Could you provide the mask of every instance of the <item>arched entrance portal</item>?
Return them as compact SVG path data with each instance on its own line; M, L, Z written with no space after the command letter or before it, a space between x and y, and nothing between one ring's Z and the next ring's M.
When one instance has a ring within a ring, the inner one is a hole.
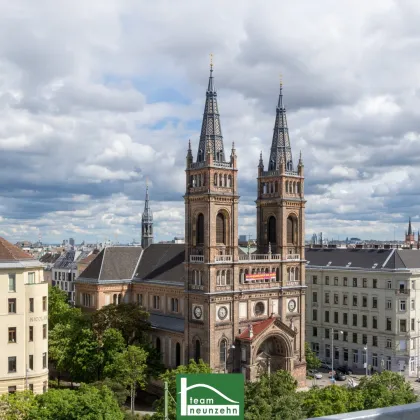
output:
M256 352L255 363L257 366L258 376L264 373L270 373L279 370L284 370L291 371L290 358L290 347L285 338L280 335L273 335L268 337L261 343Z

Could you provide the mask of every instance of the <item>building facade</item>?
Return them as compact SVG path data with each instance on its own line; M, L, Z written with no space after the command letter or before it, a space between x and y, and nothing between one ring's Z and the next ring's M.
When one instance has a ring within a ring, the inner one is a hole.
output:
M2 341L0 359L0 394L15 391L31 390L35 393L41 393L46 391L48 386L48 284L44 281L42 264L30 255L0 237L0 294L3 298L0 307L2 318L0 325L0 336Z
M411 376L417 376L420 357L420 251L408 249L331 249L306 249L307 265L307 340L320 358L330 362L333 356L335 365L347 365L355 369L365 369L365 363L375 371L389 370L401 372Z
M304 352L305 332L305 317L304 180L303 164L301 158L295 168L293 161L281 87L277 106L273 139L266 171L261 156L257 170L257 252L245 253L238 247L238 175L236 149L233 145L228 157L225 151L212 68L211 67L199 144L195 160L189 144L186 158L185 217L185 244L154 244L145 248L139 256L139 261L130 281L114 273L107 280L101 279L101 270L97 265L101 253L75 283L79 305L85 299L100 302L95 308L115 301L114 296L121 289L121 299L137 302L150 312L153 329L152 340L167 366L173 367L193 359L203 359L217 372L243 372L248 380L255 380L263 371L285 369L294 375L301 385L305 385L306 365ZM85 298L85 294L93 294L94 298ZM107 299L98 297L108 293Z

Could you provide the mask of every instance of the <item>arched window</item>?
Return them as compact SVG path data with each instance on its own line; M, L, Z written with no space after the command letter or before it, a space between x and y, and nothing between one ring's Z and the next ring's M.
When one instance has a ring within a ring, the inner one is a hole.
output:
M276 180L275 185L275 193L279 192L278 191L278 183Z
M241 269L239 274L240 283L244 283L245 278L244 277L244 273L243 269Z
M222 339L220 343L220 363L224 364L226 362L227 350L227 344L226 339Z
M300 280L299 275L299 269L297 266L295 269L295 280Z
M221 285L226 285L226 271L224 270L222 270L221 281Z
M202 174L202 186L205 186L206 184L206 175L204 174Z
M217 285L221 285L221 273L219 269L216 274L216 283Z
M290 244L296 244L297 222L297 221L293 216L289 216L287 220L287 243Z
M159 337L157 337L156 340L156 349L159 354L161 351L161 341Z
M297 192L299 195L301 191L301 187L300 189L301 186L301 184L299 181L297 184Z
M118 294L118 304L121 304L122 300L122 295L120 294Z
M276 281L279 282L280 280L280 271L278 267L276 270Z
M176 359L175 361L176 367L180 366L181 362L181 347L179 343L176 343Z
M219 185L220 187L223 186L223 175L221 174L219 174Z
M230 174L228 177L228 185L226 186L231 187L232 185L232 178Z
M218 182L218 175L216 174L214 174L214 186L217 186Z
M199 340L197 339L195 342L195 354L194 358L196 363L198 363L200 359L201 355L201 345Z
M216 243L219 244L224 244L226 243L225 236L225 218L223 214L222 213L218 213L216 219Z
M229 285L231 284L231 274L230 270L227 270L226 277L226 284Z
M287 180L285 183L285 189L286 193L289 193L289 183Z
M224 178L224 187L227 187L228 185L227 180L227 176L225 173Z
M204 217L202 213L200 213L197 218L196 227L196 244L199 245L203 245L204 243Z
M114 294L113 297L113 304L116 305L117 305L118 301L117 294Z
M177 298L171 298L171 308L172 312L178 312L179 310L179 302Z
M272 244L275 244L276 242L276 219L274 216L270 216L268 220L268 242Z

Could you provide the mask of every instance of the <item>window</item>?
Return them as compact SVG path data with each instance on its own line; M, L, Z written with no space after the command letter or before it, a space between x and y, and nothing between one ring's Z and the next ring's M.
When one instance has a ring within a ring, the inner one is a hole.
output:
M9 394L13 394L16 393L17 388L15 387L17 386L8 386L8 392Z
M366 345L367 343L367 335L363 334L362 337L362 344Z
M337 304L335 305L339 304L339 298L338 294L334 294L334 304Z
M405 311L406 309L406 300L400 300L400 311Z
M42 358L43 367L44 369L47 368L47 354L48 353L44 352Z
M334 331L334 340L338 340L339 338L339 332L338 331Z
M47 324L43 324L43 339L46 339L47 337Z
M353 320L352 325L357 327L357 314L353 314L352 318Z
M317 335L317 327L313 327L313 331L312 334L315 338Z
M345 331L343 333L343 341L346 342L348 341L348 333L349 332Z
M365 278L362 279L362 284L363 288L367 288L367 279Z
M86 293L83 293L82 296L83 302L83 306L88 307L92 306L91 305L91 295Z
M387 287L388 289L392 289L392 282L390 281L387 282Z
M329 311L325 311L325 322L329 322Z
M339 360L339 349L336 347L334 347L334 358L335 360Z
M386 364L386 368L387 370L391 370L392 363L391 362L391 356L387 356Z
M268 242L272 244L275 244L277 241L277 234L276 223L276 219L274 216L270 216L268 220Z
M363 315L362 318L362 326L363 328L367 328L367 315Z
M34 358L33 360L33 355L29 355L29 361L28 365L29 369L33 370L34 365L33 362Z
M388 317L386 319L386 329L387 331L391 331L392 329L392 324L391 319L392 318Z
M415 320L413 317L411 320L411 331L415 331Z
M358 335L357 333L353 333L352 342L356 344L357 344L358 340Z
M35 273L33 272L29 272L28 275L28 284L34 284L35 282Z
M34 298L29 298L29 312L32 312L30 313L34 312Z
M415 300L411 300L411 310L415 310Z
M353 306L356 307L358 306L358 299L357 295L353 295Z
M386 304L386 309L388 309L388 310L392 309L392 301L391 299L387 299Z
M374 367L378 367L378 358L376 353L372 353L372 366Z
M54 276L55 280L58 280L58 273L56 272L55 271Z
M201 344L199 340L197 339L195 342L195 359L196 363L198 363L201 357Z
M220 343L220 347L219 352L220 352L219 356L220 359L220 363L223 364L226 362L227 344L226 340L224 339L222 339Z
M143 295L141 294L137 294L137 302L138 306L143 306Z
M16 275L14 274L8 274L9 282L8 288L9 292L16 292Z
M377 347L378 345L378 336L373 336L372 339L372 346Z
M317 321L317 309L313 309L313 313L312 315L313 321Z
M377 297L372 297L372 307L373 309L377 309L378 305L378 301Z
M343 295L343 305L348 305L348 297L347 295Z
M33 326L29 326L29 340L30 342L33 341L34 337L34 328Z
M313 284L317 284L317 277L318 276L314 275L312 277L312 282Z
M347 287L348 285L348 281L347 277L343 277L343 286Z
M348 324L348 315L347 313L343 313L343 324L346 325Z
M312 297L313 303L317 303L317 292L313 292L313 296Z
M386 348L392 348L392 341L391 339L387 339L386 344Z
M353 349L352 351L353 357L353 362L354 364L358 364L358 350Z
M16 313L16 299L14 298L10 298L12 299L8 299L8 312L11 313Z
M179 302L177 298L171 298L171 311L176 313L179 312Z
M403 333L407 332L407 321L404 319L400 319L400 332L405 332Z
M365 296L362 296L362 307L367 307L367 296L363 295Z
M325 338L328 339L330 338L330 330L331 329L327 328L325 330Z
M196 227L196 244L199 245L203 245L204 243L204 218L203 214L200 213L197 218Z
M357 282L357 278L353 278L353 287L358 287Z
M377 279L373 279L373 288L377 288Z
M218 213L216 217L216 243L219 244L225 244L225 218L223 214L222 213Z
M338 324L339 320L339 316L338 312L334 312L334 323Z
M17 370L17 359L14 355L13 357L8 357L8 372L11 373L15 373Z
M348 348L344 348L343 351L343 358L344 362L348 362Z
M319 343L312 343L312 350L318 357L319 355ZM246 361L246 358L242 360L242 361ZM244 350L246 350L245 347Z
M325 356L328 360L331 356L330 349L330 345L325 345Z
M33 383L29 384L29 389L32 393L33 391L33 384L31 384Z
M153 308L156 309L160 309L160 297L158 296L153 296Z
M338 286L338 277L334 277L334 286Z
M8 342L11 343L16 343L16 327L9 327L8 330Z
M329 285L329 276L325 276L325 285Z
M42 309L43 311L47 311L47 296L43 296L42 299Z
M329 293L325 293L325 303L328 304L330 302L329 297Z
M378 320L377 316L373 316L372 319L372 327L373 329L377 329L378 327Z

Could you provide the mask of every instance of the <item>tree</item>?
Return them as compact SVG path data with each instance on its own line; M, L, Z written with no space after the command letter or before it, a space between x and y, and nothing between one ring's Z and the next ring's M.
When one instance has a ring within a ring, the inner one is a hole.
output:
M120 383L109 378L104 379L104 380L93 383L92 386L93 386L100 389L101 388L105 386L107 387L113 392L116 399L120 407L123 407L127 399L127 398L130 394L126 387Z
M258 382L247 382L245 385L245 420L264 419L282 419L299 420L305 418L302 407L300 394L296 393L297 386L297 382L288 371L279 370L269 375L265 374L260 377Z
M147 359L147 354L144 349L136 346L130 346L122 353L116 354L113 364L105 367L105 373L130 389L131 407L131 412L134 413L134 405L137 385L143 389L146 384L146 373L147 367L146 363Z
M305 356L307 365L307 369L317 369L321 367L321 361L312 350L310 347L309 343L305 342Z
M82 316L81 309L72 307L68 302L68 298L67 293L58 288L59 287L49 286L48 307L48 312L49 328L50 332L58 323L66 324L69 317Z
M303 405L307 417L317 417L362 410L364 409L363 403L363 399L360 392L354 388L349 388L342 386L332 385L324 388L313 387L308 392L302 393Z
M0 397L0 419L15 420L24 420L29 419L29 415L31 411L35 408L37 404L33 393L29 391L25 391L9 394L5 394Z
M380 374L375 374L369 377L363 377L360 382L357 388L362 394L364 402L364 409L371 409L412 403L418 400L410 384L406 381L404 377L398 373L389 371L385 371Z
M201 360L197 363L193 360L190 361L188 365L181 365L174 369L169 369L158 377L163 383L168 382L169 397L168 404L168 412L170 420L176 420L176 375L181 374L208 373L212 373L211 367ZM155 402L154 406L155 412L150 418L154 420L164 420L164 396Z

